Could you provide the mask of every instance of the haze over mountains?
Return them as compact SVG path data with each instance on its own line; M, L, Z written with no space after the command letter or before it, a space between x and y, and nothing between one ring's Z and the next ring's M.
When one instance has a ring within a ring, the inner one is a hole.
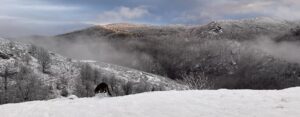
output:
M179 116L196 117L228 116L245 117L285 116L294 117L299 115L300 102L299 98L300 94L300 1L294 0L25 0L1 0L0 11L0 116L11 117L106 117L175 117Z
M133 117L210 117L214 116L237 117L266 117L270 116L279 117L297 117L300 113L300 53L300 1L294 0L1 0L0 11L0 116L9 117Z
M296 54L299 49L297 40L299 21L288 21L264 17L258 18L241 20L217 21L212 22L205 25L198 25L186 26L180 25L166 26L144 25L124 23L94 26L89 28L51 37L37 37L31 40L31 42L72 58L94 60L128 67L164 76L173 79L182 80L191 77L199 77L209 79L207 84L212 84L204 88L243 88L266 89L279 89L299 85L299 75L300 77L299 67L300 57Z
M61 104L77 97L95 97L95 88L99 83L104 82L108 84L113 96L122 96L146 92L159 91L201 89L218 89L222 88L235 89L281 89L300 86L300 57L297 53L300 49L299 43L300 27L299 21L288 21L269 18L256 18L252 19L225 21L216 21L203 25L193 25L189 26L179 25L163 26L122 23L96 26L85 29L50 37L38 36L8 40L0 39L0 75L1 79L0 104L13 103L37 100L45 100L70 96ZM241 95L247 95L261 92L252 91ZM93 98L85 98L92 103L96 103ZM156 93L148 93L155 98ZM195 96L201 94L201 92L195 92ZM3 109L12 109L3 105ZM218 100L222 100L223 96L219 96ZM2 111L6 114L10 115L8 111ZM289 90L277 91L282 93ZM221 90L215 92L217 96ZM78 108L71 108L74 112ZM206 100L193 100L201 102ZM206 95L213 92L207 91ZM82 114L92 113L87 111ZM37 102L31 104L43 104ZM295 112L291 108L289 112ZM166 93L161 91L162 96ZM296 92L297 88L291 90ZM171 97L166 95L165 99ZM296 95L289 95L296 98ZM119 98L112 98L112 101ZM236 98L243 101L243 98ZM146 100L143 98L135 98L139 99ZM290 105L290 107L298 105ZM277 108L285 108L281 106Z

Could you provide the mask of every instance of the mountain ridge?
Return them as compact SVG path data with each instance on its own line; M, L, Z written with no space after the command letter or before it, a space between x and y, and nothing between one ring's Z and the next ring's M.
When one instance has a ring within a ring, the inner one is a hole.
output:
M106 30L101 28L93 30L81 30L81 33L71 32L66 36L62 35L56 36L62 40L79 40L74 43L87 44L89 52L99 56L93 57L101 61L105 61L119 65L137 69L168 77L174 79L182 79L184 74L193 75L192 72L205 72L206 77L212 77L210 82L217 82L217 88L231 88L233 84L238 83L234 87L242 87L242 85L237 85L243 81L238 79L246 76L238 76L246 72L239 71L245 67L242 63L249 59L254 65L248 69L256 67L263 69L254 73L260 73L261 71L275 69L271 65L282 66L284 72L288 72L289 76L296 81L298 70L295 70L295 74L290 74L290 69L298 69L297 60L288 58L297 56L282 56L286 53L284 49L276 51L276 49L284 48L286 47L276 47L283 45L275 41L280 37L281 42L286 42L284 40L290 40L283 36L300 26L299 21L291 21L269 18L256 18L252 19L225 21L214 21L204 25L180 26L145 26L130 28L120 26L120 28L126 28L115 32L113 31L108 34L101 33L101 31ZM259 87L264 89L268 85L256 86L253 84L246 87L247 88ZM236 79L238 81L229 81L225 83L222 78L229 78L227 80L231 80ZM290 66L291 63L296 68L283 67L285 65ZM244 56L252 58L244 60L240 58ZM260 82L271 82L271 80L265 80ZM111 24L117 28L119 24ZM104 55L98 51L104 50ZM256 63L262 60L262 65ZM293 86L298 83L294 84L290 82L289 85ZM281 73L278 77L284 77ZM81 40L90 41L86 43ZM106 51L107 48L113 48ZM206 70L201 67L207 67ZM103 42L106 46L102 46ZM109 56L111 55L119 55L117 56ZM128 25L135 25L133 24L125 24ZM283 51L283 53L276 53ZM258 78L259 76L252 76ZM267 75L267 73L261 73ZM265 40L270 40L270 42ZM273 87L278 87L274 85Z

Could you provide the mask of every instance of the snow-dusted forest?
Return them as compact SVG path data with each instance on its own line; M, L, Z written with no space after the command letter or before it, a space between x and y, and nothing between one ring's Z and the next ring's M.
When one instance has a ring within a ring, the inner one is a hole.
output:
M137 0L25 0L1 0L0 9L0 116L7 117L128 117L236 117L296 117L300 114L298 110L300 106L300 58L299 54L300 48L300 2L293 0L239 0Z

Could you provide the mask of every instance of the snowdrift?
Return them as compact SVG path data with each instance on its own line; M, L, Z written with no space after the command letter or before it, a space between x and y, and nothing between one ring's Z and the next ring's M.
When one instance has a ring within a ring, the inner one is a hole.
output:
M296 88L292 88L283 90L227 90L223 89L219 90L185 91L172 91L152 92L120 97L104 98L95 97L91 98L85 98L71 99L63 98L46 101L37 101L15 104L8 104L0 106L1 117L296 117L300 115L300 87Z

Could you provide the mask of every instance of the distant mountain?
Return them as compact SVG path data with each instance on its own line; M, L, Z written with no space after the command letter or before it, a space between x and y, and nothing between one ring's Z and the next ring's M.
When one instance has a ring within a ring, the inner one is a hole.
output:
M111 30L115 32L124 32L129 31L134 29L138 29L137 30L142 28L146 28L148 26L146 25L137 24L121 23L116 23L114 24L110 24L102 26L106 29Z
M263 17L264 18L259 18L240 20L234 20L214 21L209 23L205 25L194 25L190 26L178 25L174 26L174 25L159 26L151 25L131 24L125 23L120 23L96 26L82 30L68 33L66 34L58 35L58 37L67 38L71 38L79 36L85 36L98 38L103 37L111 37L116 38L120 35L120 38L125 38L121 36L128 36L131 38L130 36L136 37L153 35L157 36L170 35L177 35L181 34L182 35L195 37L195 36L204 38L212 34L217 33L221 33L217 36L224 38L240 39L241 38L250 38L248 36L267 35L280 34L286 33L288 31L292 28L294 28L300 24L300 22L275 19L271 18ZM245 36L240 36L244 34L248 34ZM217 32L221 30L223 32Z

